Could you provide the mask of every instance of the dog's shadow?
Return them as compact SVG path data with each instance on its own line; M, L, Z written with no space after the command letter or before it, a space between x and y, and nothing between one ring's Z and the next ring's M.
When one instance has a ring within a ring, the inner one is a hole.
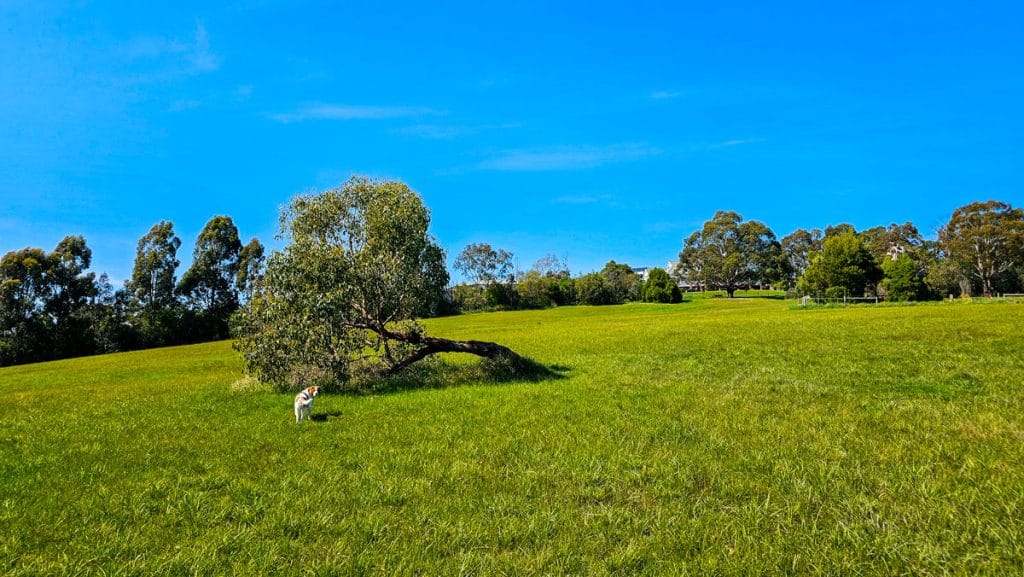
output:
M327 422L330 420L339 418L342 414L341 411L336 411L317 413L312 414L309 418L315 422Z

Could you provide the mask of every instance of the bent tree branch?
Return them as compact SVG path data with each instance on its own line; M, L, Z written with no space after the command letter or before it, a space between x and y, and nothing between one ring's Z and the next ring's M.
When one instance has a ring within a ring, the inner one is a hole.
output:
M491 342L470 340L466 341L460 341L428 336L415 333L410 334L387 331L385 337L417 346L414 350L403 358L390 366L387 374L395 374L410 365L431 355L441 353L466 353L505 363L513 373L524 373L536 367L534 363L516 353L507 347Z

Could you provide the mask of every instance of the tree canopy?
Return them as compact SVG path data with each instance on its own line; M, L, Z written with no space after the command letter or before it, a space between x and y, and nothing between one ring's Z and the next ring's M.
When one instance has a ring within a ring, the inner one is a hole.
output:
M995 291L994 285L999 275L1021 265L1024 258L1024 210L1013 207L1007 203L990 200L986 202L975 202L956 209L948 222L939 232L939 238L949 256L959 267L963 273L978 281L984 294L990 297Z
M457 257L454 263L455 269L463 273L474 282L488 284L506 280L511 276L513 268L513 254L503 249L494 249L489 243L471 243L464 248Z
M92 253L82 236L66 236L50 254L39 248L27 248L7 253L0 261L0 365L37 361L90 353L92 336L89 319L85 313L91 299L97 295L95 275L86 271L90 265Z
M705 222L701 230L696 231L687 238L679 255L681 272L692 279L702 281L708 286L725 290L731 298L738 288L754 284L775 282L787 276L790 266L785 253L771 230L762 223L755 221L744 222L738 213L731 211L718 211L711 220Z
M262 277L266 259L264 246L258 239L254 238L240 250L235 282L241 300L248 301Z
M813 229L809 231L802 229L797 230L782 238L781 245L789 261L790 270L792 277L801 277L809 265L811 256L820 251L823 240L822 232L818 229Z
M823 295L830 289L841 289L851 296L861 296L869 286L872 286L882 278L882 271L860 237L850 230L826 237L821 252L813 256L810 264L800 282L800 289L804 294Z
M196 242L193 254L193 263L182 277L177 289L200 320L199 324L209 339L224 338L228 337L228 318L239 306L238 290L235 285L239 267L239 257L242 249L237 230L231 218L226 216L215 216L205 225Z
M281 236L288 244L269 258L265 277L236 319L237 349L242 353L249 373L260 380L286 387L303 385L303 375L317 374L337 383L346 382L354 372L390 375L437 352L465 352L515 363L525 360L501 345L476 341L452 341L428 336L416 319L437 304L448 281L443 252L429 233L430 214L419 196L402 182L353 177L339 188L294 198L281 214Z
M177 251L181 244L180 239L174 234L173 223L168 221L162 221L152 227L150 231L138 241L136 257L131 277L125 286L142 308L156 308L169 305L175 302L175 272L180 262L177 258Z

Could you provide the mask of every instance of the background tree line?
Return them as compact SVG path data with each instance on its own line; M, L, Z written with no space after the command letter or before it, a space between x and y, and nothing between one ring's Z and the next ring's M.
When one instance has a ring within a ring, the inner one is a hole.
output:
M231 217L215 216L206 224L196 240L191 267L178 279L180 239L175 235L172 222L161 221L139 240L132 273L123 288L115 290L106 274L97 277L90 269L92 253L83 236L66 236L52 252L32 247L6 253L0 261L0 366L87 355L221 339L229 337L229 318L250 296L261 275L265 258L263 245L255 238L243 246Z
M539 260L528 271L514 271L512 253L483 243L467 245L453 264L471 283L450 287L445 298L434 298L418 317L462 312L575 305L605 305L636 301L674 303L682 301L681 288L725 291L730 297L740 288L775 288L789 291L793 296L833 297L875 295L894 300L924 300L956 295L987 295L1024 292L1024 211L1001 201L975 202L956 209L935 240L925 240L913 223L893 224L858 231L849 223L809 230L799 229L780 239L762 222L745 220L736 212L720 211L685 239L673 270L649 269L646 280L627 264L610 261L599 271L572 277L566 262L551 254ZM257 292L266 259L263 246L256 238L242 246L235 225L228 216L215 216L206 224L196 241L191 267L177 279L179 241L170 222L160 222L139 240L132 274L122 289L114 289L107 276L89 272L92 253L82 236L67 236L50 252L34 247L8 252L0 261L0 366L85 355L229 338L231 316Z
M539 260L527 271L514 271L513 254L502 249L495 249L485 242L468 245L457 257L453 266L471 282L451 287L450 305L454 312L470 312L484 310L534 309L570 305L607 305L641 301L672 303L681 302L682 294L677 283L664 269L656 268L648 270L648 280L627 264L610 261L599 271L575 277L571 276L567 262L550 253Z
M787 291L792 296L808 295L823 298L875 296L897 301L939 299L951 295L991 295L1024 292L1024 211L1001 201L974 202L956 209L949 221L937 231L937 240L926 240L913 223L893 224L858 231L849 223L819 229L797 230L779 240L769 227L758 221L746 221L736 212L720 211L685 239L673 270L649 269L646 281L628 265L610 261L599 271L572 278L566 264L553 255L543 258L526 271L513 274L512 254L484 243L467 245L454 264L472 283L453 287L452 306L464 311L551 307L571 304L600 305L637 301L673 303L681 301L680 284L690 290L725 291L731 298L737 289L770 288Z

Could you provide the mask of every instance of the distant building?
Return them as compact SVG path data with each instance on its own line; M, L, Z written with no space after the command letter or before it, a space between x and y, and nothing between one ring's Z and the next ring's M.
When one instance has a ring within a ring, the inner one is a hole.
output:
M647 282L650 273L651 267L632 267L631 270L634 274L640 275L644 282Z
M677 280L677 284L682 291L695 291L700 290L700 282L684 278L679 273L679 263L676 261L670 261L665 265L664 269L671 277ZM650 271L655 267L631 267L632 272L640 276L645 283L649 279Z

